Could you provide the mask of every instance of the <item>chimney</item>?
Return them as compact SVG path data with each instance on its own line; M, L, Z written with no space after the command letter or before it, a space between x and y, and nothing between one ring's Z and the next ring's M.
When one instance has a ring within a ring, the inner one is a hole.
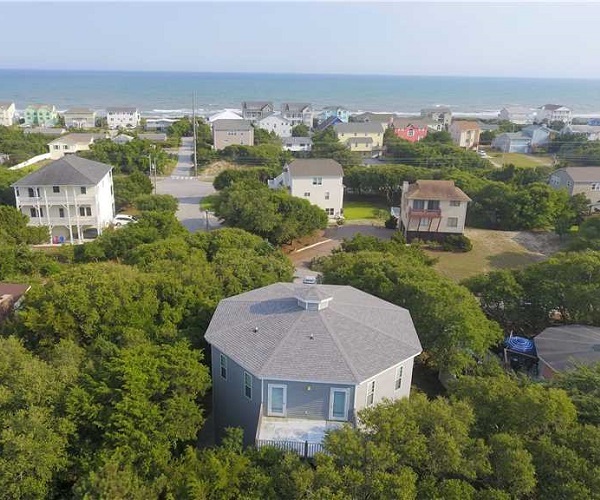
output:
M409 183L408 181L404 181L402 185L402 192L403 194L407 192L409 187Z

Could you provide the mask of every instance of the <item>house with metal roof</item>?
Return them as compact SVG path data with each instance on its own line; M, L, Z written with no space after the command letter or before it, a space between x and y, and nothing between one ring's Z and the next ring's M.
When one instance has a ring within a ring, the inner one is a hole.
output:
M566 189L571 196L578 194L584 194L590 202L590 206L593 211L600 211L600 166L590 166L586 167L567 167L558 169L551 173L549 180L549 185L556 189Z
M345 423L356 424L356 413L363 408L372 406L385 399L409 397L414 358L423 351L409 311L349 286L277 283L222 300L216 310L204 337L211 347L213 390L213 406L217 433L228 427L241 427L246 445L274 445L309 456L320 450L324 433Z
M17 210L29 217L28 226L47 226L49 233L49 242L54 244L82 242L86 239L99 235L112 221L115 214L112 173L112 166L102 163L81 158L74 155L67 155L60 159L54 161L12 184L15 194Z
M231 145L243 145L250 146L254 145L254 128L249 120L227 119L220 119L212 122L213 142L214 149L219 150Z
M343 216L343 197L344 193L343 178L343 168L337 161L330 159L297 159L284 166L282 173L274 179L268 181L269 187L273 189L287 189L292 196L303 198L324 210L330 219L336 219Z
M408 241L417 238L424 240L440 240L449 235L463 234L465 226L467 209L468 204L471 200L461 189L455 186L454 181L448 180L418 180L413 184L403 182L401 204L399 212L400 218L399 223L400 227Z

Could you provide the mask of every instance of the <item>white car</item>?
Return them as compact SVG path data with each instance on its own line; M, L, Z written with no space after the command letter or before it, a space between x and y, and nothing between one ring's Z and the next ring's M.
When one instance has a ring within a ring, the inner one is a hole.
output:
M318 283L318 279L317 276L305 276L303 279L302 283L305 284L316 284Z
M119 214L114 217L114 218L112 222L113 225L118 227L121 226L126 225L133 222L133 223L137 222L137 219L133 216L125 214Z
M488 156L486 152L482 150L478 150L477 152L479 156L483 158L487 158Z

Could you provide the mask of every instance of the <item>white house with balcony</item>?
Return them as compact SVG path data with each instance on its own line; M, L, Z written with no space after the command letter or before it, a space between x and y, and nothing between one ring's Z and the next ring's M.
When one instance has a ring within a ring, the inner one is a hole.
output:
M29 226L48 226L50 242L55 244L83 242L86 238L92 238L100 234L111 223L115 213L112 172L112 166L102 163L81 158L74 155L68 155L45 166L12 184L15 194L17 208L30 218Z
M277 283L222 300L215 311L204 337L211 347L214 419L218 436L229 426L243 429L245 444L259 447L267 445L279 447L308 457L319 451L326 432L344 424L357 425L357 411L377 404L383 400L409 397L414 359L423 351L409 311L349 286Z
M290 121L293 127L302 124L306 125L308 128L312 128L313 122L313 110L311 104L307 103L286 102L281 104L281 113L283 117Z
M87 108L69 108L63 115L66 128L82 129L82 130L95 128L96 124L96 113L94 110Z
M565 106L558 104L545 104L539 108L537 117L537 121L547 121L548 123L555 122L559 121L566 125L571 124L572 120L572 114L571 109Z
M282 174L268 182L269 187L273 189L287 189L292 196L306 199L312 204L324 209L330 219L340 218L343 214L343 196L344 192L343 179L343 167L333 159L297 159L284 166Z
M109 129L117 129L121 128L126 129L132 129L137 128L140 124L141 118L139 110L134 107L111 107L107 109L107 121Z
M15 106L14 102L8 102L0 101L0 126L10 126L14 124L15 120Z
M444 180L418 180L413 184L403 182L401 202L399 213L399 225L408 241L417 238L424 240L440 240L451 234L463 234L465 226L468 202L472 201L463 191L454 185L454 181Z

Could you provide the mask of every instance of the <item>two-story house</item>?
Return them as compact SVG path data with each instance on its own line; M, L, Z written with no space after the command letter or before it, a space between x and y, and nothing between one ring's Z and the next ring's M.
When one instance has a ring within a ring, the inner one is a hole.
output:
M81 242L85 239L98 235L111 223L115 213L112 174L112 166L102 163L81 158L74 155L68 155L45 166L12 184L15 194L17 209L30 218L29 225L48 227L50 242L56 244Z
M324 122L333 117L337 117L342 123L348 123L350 114L349 110L345 108L338 106L330 106L323 108L319 115L318 121L320 123Z
M522 132L506 132L496 136L492 141L491 147L496 150L506 153L531 153L531 138Z
M394 133L397 137L401 138L410 142L418 142L426 137L432 125L432 122L417 119L405 118L397 118L392 121L392 126ZM433 127L437 128L437 122Z
M36 104L32 104L27 106L24 113L24 124L29 127L39 126L44 127L52 127L56 125L58 120L58 116L57 111L54 105Z
M591 167L571 167L561 168L551 173L549 181L550 186L556 189L566 189L570 196L578 194L584 194L590 202L590 208L594 211L600 211L600 167Z
M293 127L302 123L311 129L313 125L313 110L311 104L307 103L298 103L286 102L281 104L281 115L285 118L290 121Z
M287 137L282 140L282 146L284 150L294 152L310 152L312 149L312 139L309 137Z
M364 123L371 122L381 123L385 128L389 128L391 126L394 119L397 118L397 115L390 113L385 113L363 112L365 113L356 114L351 116L350 120L354 122L360 122Z
M400 212L400 228L408 241L417 238L424 240L440 240L451 234L463 234L466 220L467 206L471 199L460 189L454 185L454 181L446 180L418 180L413 184L403 182Z
M250 146L254 145L254 129L250 121L233 119L223 119L212 122L213 140L213 145L214 149L219 150L231 145L243 145Z
M276 114L271 114L259 120L255 121L255 127L263 129L269 132L274 132L279 138L290 137L292 134L292 122L286 118L280 115Z
M429 108L425 108L421 110L421 117L434 121L437 125L436 129L437 131L448 130L452 120L452 112L449 107L441 106L436 106Z
M347 146L352 151L358 153L366 157L378 156L383 151L383 141L385 129L381 123L373 122L351 122L349 123L339 123L334 125L334 129L340 142Z
M292 196L306 199L313 204L323 209L331 220L343 216L343 196L344 192L343 179L343 167L333 159L297 159L284 166L282 174L268 182L269 187L273 189L287 189Z
M357 424L356 413L361 409L375 405L383 400L409 397L414 359L423 351L409 311L349 286L277 283L222 300L215 311L204 338L211 346L214 415L216 430L220 436L225 427L239 427L244 431L244 445L278 446L308 457L320 450L324 433L345 423Z
M5 126L7 127L13 125L15 121L15 104L12 102L8 102L0 101L0 126Z
M107 121L109 129L117 129L121 128L128 129L133 129L139 127L141 120L141 116L139 110L134 107L109 107L107 110Z
M548 123L559 121L566 125L571 124L572 120L572 114L571 109L565 106L556 104L545 104L539 108L537 119L538 122L545 121Z
M64 120L66 128L87 129L95 128L96 124L96 113L94 110L87 108L72 108L64 112Z
M450 134L454 143L461 147L468 149L474 149L479 145L479 141L481 130L477 122L471 121L453 121L449 129Z
M600 125L589 125L591 124L574 125L566 125L560 132L561 135L578 135L583 136L589 141L596 141L600 140Z
M265 117L274 113L274 107L272 102L264 101L243 101L242 104L242 118L251 122L255 122Z
M57 159L61 158L66 154L74 154L83 151L90 150L90 146L95 142L93 141L104 138L103 134L81 133L70 133L62 136L48 143L48 146L51 159Z
M537 116L536 111L530 108L522 106L508 106L501 109L499 113L499 119L505 121L509 121L516 124L521 125L526 125L534 123Z

